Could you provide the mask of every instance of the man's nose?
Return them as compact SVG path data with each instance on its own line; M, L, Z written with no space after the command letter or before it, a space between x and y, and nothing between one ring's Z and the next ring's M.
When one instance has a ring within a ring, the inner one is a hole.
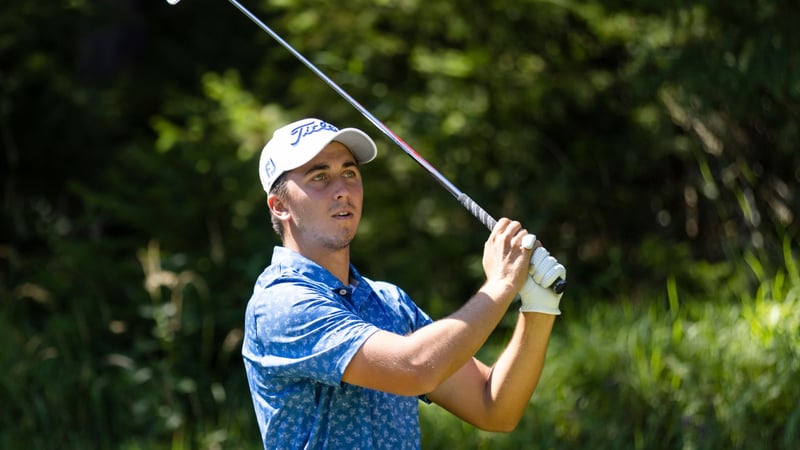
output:
M338 199L349 197L350 193L348 184L343 177L337 177L334 182L333 190L335 198Z

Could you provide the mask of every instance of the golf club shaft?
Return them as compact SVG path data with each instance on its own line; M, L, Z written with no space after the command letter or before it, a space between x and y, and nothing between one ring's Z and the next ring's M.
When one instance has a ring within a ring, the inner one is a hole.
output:
M394 133L390 129L336 83L294 48L285 40L245 7L237 0L229 0L229 2L293 55L298 60L313 72L331 88L349 103L387 137L391 140L428 172L432 176L449 192L457 199L460 204L491 231L496 224L496 220L479 205L459 189L411 147ZM557 279L551 287L555 292L560 293L565 289L566 283L563 279Z

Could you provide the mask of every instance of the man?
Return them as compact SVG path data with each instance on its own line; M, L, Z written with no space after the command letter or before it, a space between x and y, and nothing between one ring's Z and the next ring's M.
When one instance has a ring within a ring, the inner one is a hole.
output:
M520 419L540 377L550 333L561 297L544 288L566 272L542 247L531 277L529 273L532 249L524 244L527 233L518 222L501 218L485 243L482 263L487 279L476 294L452 315L433 322L398 286L365 278L350 263L350 247L362 214L363 188L360 166L376 157L376 144L363 132L354 128L340 129L317 119L304 119L278 129L262 151L258 167L274 227L283 244L275 247L271 263L259 277L246 311L243 356L255 410L265 448L396 449L420 448L418 400L435 403L475 426L486 430L511 431ZM513 337L491 368L473 357L499 322L519 291L523 302Z

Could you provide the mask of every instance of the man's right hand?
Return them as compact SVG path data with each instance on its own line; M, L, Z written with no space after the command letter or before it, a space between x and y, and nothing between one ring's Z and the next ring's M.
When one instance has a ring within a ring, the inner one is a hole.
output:
M512 296L522 288L528 276L532 250L523 247L523 239L528 234L519 222L502 217L496 224L484 246L483 261L483 266L487 279L488 284L502 289Z

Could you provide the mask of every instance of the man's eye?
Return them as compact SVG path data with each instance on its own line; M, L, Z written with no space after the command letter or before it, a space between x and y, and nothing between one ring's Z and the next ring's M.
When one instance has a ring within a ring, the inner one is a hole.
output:
M317 181L323 181L327 178L325 174L321 173L320 173L313 176L312 180Z
M353 170L348 170L344 172L343 175L346 178L352 178L357 176L356 172Z

